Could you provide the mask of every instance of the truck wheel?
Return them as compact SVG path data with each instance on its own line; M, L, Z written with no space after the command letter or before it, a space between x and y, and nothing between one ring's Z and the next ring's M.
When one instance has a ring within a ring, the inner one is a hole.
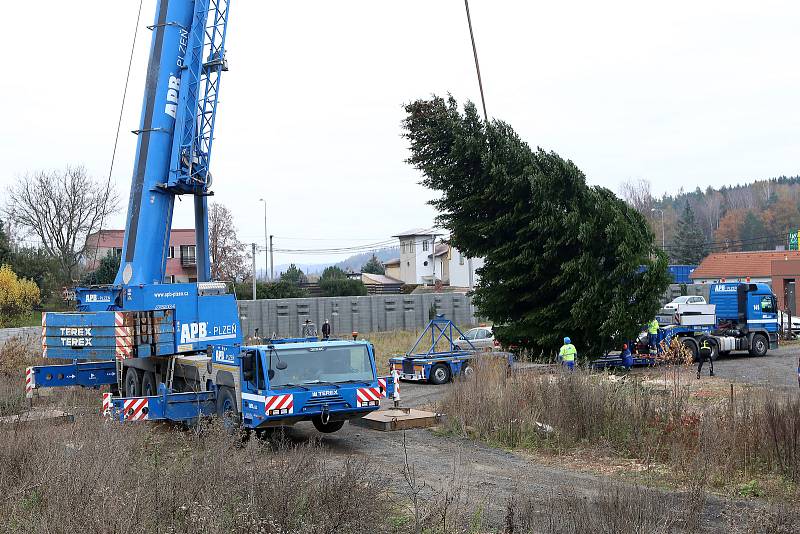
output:
M716 361L719 357L720 353L718 346L716 344L712 344L712 348L711 359L712 361Z
M329 421L323 424L321 416L316 416L311 420L314 426L319 432L324 433L331 433L335 432L339 430L343 427L345 421Z
M698 362L699 358L699 350L697 344L694 340L690 338L682 339L682 343L687 350L691 353L692 357L692 362L694 363Z
M232 388L226 387L221 387L218 389L217 404L217 414L222 422L225 429L231 432L235 430L239 427L240 421L239 411L236 401L236 396Z
M439 385L444 384L450 381L451 377L451 372L448 366L441 364L436 364L432 368L430 373L429 380L432 384Z
M473 378L475 374L474 367L468 363L464 363L461 369L461 377L468 380Z
M157 395L157 387L154 373L150 371L145 371L142 377L141 388L141 396L153 396Z
M764 335L760 334L755 334L752 339L752 343L751 348L749 351L750 354L756 356L766 356L769 346L768 340Z
M126 397L136 397L141 396L141 375L138 370L132 367L128 367L125 372L124 387L124 392Z

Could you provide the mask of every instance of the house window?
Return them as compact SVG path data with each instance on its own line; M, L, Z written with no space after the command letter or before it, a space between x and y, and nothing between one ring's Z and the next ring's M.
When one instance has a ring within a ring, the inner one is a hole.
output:
M422 250L424 251L428 251L428 242L427 240L423 240L422 243Z
M405 254L407 251L407 242L402 242L401 245L401 253Z
M166 275L164 281L164 283L168 283L171 284L175 283L175 275Z
M186 266L196 265L196 245L181 245L180 247L181 265Z
M459 265L464 265L464 259L463 255L459 250Z
M169 246L168 249L167 258L169 259L173 259L175 256L175 247L173 246Z
M112 255L115 257L121 257L122 253L122 248L120 247L113 247L115 248L109 250L111 256Z

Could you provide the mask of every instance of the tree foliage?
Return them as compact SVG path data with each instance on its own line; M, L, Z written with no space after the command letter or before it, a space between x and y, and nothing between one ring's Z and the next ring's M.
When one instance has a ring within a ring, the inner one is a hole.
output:
M696 265L705 257L707 248L704 234L702 229L697 222L693 211L687 201L676 228L674 244L671 250L672 259L679 264Z
M454 99L431 98L406 105L405 136L411 143L410 162L424 174L423 185L442 194L431 203L441 212L437 222L450 231L450 243L467 256L485 258L474 300L480 314L494 322L499 339L552 354L567 334L586 356L600 355L602 350L638 334L641 325L652 318L659 308L659 298L669 282L666 256L653 245L654 236L641 215L605 188L587 186L585 176L573 163L552 152L530 149L506 122L496 121L485 125L472 103L468 103L461 114Z
M283 280L269 283L258 282L256 286L257 299L273 299L298 298L309 297L309 292L305 289L300 287L296 284ZM238 283L235 285L237 298L245 300L252 299L252 283Z
M344 270L337 266L329 266L324 269L320 277L320 281L325 280L342 279L346 279L347 275Z
M290 264L286 271L280 274L280 280L293 284L297 286L308 281L307 277L302 270L298 268L295 264Z
M87 273L82 280L82 284L87 285L109 285L114 283L115 278L120 266L121 256L113 254L107 254L100 259L96 269Z
M24 247L16 250L12 255L10 263L12 270L21 278L32 280L38 287L40 291L40 296L43 301L62 305L61 290L65 282L60 274L58 260L49 255L45 250L40 248Z
M740 237L742 250L751 251L760 250L764 248L764 237L767 232L766 226L761 218L756 216L752 211L748 211L745 217L740 230Z
M40 294L39 289L33 281L23 278L19 278L9 265L0 265L0 327L9 326L13 320L32 311L33 307L40 303Z
M0 265L4 264L8 264L11 262L12 256L11 242L5 230L3 221L4 220L0 219Z
M239 241L231 212L227 207L219 203L210 203L208 211L209 233L209 250L211 265L211 275L213 280L232 281L241 281L249 277L251 273L251 258L247 251L247 246Z
M362 273L377 274L381 275L385 274L385 268L383 264L377 257L374 253L368 262L362 266L361 271Z
M118 206L117 196L106 188L105 184L92 180L83 167L68 167L64 171L40 172L25 175L9 188L3 211L7 218L22 229L37 236L47 253L58 260L62 278L67 283L73 281L84 254L87 235L99 229L102 220Z

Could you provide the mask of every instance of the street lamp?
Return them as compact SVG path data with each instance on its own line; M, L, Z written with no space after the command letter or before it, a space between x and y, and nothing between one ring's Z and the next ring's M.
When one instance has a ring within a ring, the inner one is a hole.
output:
M651 208L651 212L654 212L659 211L661 214L662 237L662 249L665 249L665 239L664 218L664 210L659 208Z
M269 263L268 265L269 257L269 252L267 226L267 205L265 199L262 198L258 200L263 203L264 207L264 235L265 243L264 247L265 255L265 279L269 279Z

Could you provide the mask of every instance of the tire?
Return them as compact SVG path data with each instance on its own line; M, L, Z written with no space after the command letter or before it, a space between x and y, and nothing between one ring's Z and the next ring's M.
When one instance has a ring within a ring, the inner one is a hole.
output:
M335 432L339 430L343 427L345 421L342 420L338 421L328 421L327 423L323 423L320 416L316 416L311 420L314 426L319 432L324 433L331 433Z
M699 350L697 344L693 339L689 338L682 339L682 344L689 350L692 355L692 362L696 364L699 360Z
M241 423L239 411L236 400L236 396L232 388L226 387L221 387L218 389L217 404L217 414L226 430L232 433L238 429Z
M467 362L462 366L460 374L463 379L468 380L472 379L475 375L475 371L474 367Z
M711 361L716 361L719 357L720 353L719 348L717 344L713 344L712 346Z
M719 351L719 356L721 356L726 357L730 355L731 351Z
M432 367L430 374L429 379L432 384L439 385L445 384L450 381L451 377L451 373L450 369L447 365L443 364L437 364Z
M132 367L127 367L123 384L125 397L137 397L141 396L141 373L136 369Z
M141 384L141 396L153 396L157 395L157 386L155 377L154 373L150 371L145 371L142 377Z
M769 347L769 343L766 337L762 334L755 334L752 339L752 343L749 352L751 355L758 356L764 356L767 354Z

